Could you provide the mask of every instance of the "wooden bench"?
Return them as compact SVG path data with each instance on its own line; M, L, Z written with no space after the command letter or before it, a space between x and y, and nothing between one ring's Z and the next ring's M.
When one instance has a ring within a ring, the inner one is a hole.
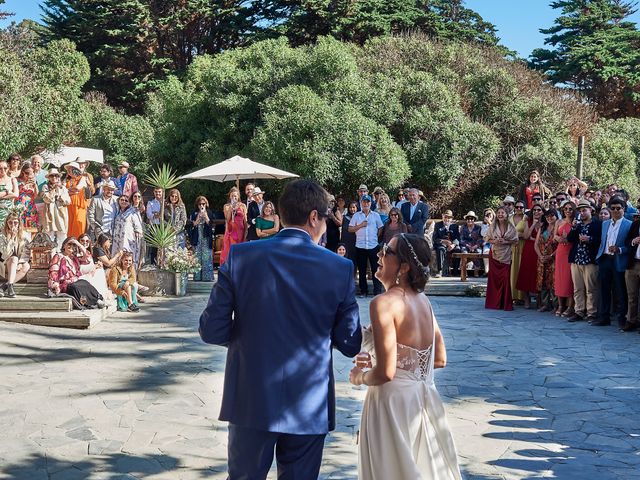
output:
M469 260L483 258L481 259L489 258L489 253L476 253L466 252L464 253L454 253L451 255L453 258L457 258L461 259L460 272L461 270L461 276L460 280L463 282L467 282L467 271L466 266Z

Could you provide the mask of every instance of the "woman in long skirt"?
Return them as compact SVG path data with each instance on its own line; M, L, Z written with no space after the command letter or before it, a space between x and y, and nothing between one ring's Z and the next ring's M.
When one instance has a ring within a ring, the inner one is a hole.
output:
M194 255L198 260L201 266L201 270L194 273L194 281L213 281L214 277L213 262L213 246L214 234L212 226L213 212L208 208L209 204L205 196L198 196L195 201L195 211L191 214L187 223L187 230Z
M574 316L574 303L573 296L574 290L571 271L571 266L569 262L569 255L572 248L572 243L568 242L568 235L572 228L576 207L574 203L566 200L561 206L563 217L556 225L555 239L558 244L555 259L555 276L554 280L555 294L558 299L558 307L555 314L567 318Z
M487 291L485 303L485 308L492 309L500 309L508 311L513 310L510 279L512 251L512 247L518 240L518 236L515 228L512 223L508 220L508 214L504 207L499 207L496 211L496 220L490 225L488 233L484 240L491 245L489 262L490 264L488 275Z
M526 309L531 309L531 295L537 295L538 291L537 280L537 272L538 256L534 247L543 215L543 208L539 205L535 205L527 215L523 237L525 241L522 253L519 273L516 287L525 294L524 305Z

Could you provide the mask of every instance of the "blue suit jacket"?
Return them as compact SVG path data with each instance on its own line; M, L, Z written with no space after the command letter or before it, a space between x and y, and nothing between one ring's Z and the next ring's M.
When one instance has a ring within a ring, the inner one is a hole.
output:
M620 221L621 223L617 238L616 239L616 245L622 252L613 256L615 267L616 272L624 272L626 269L628 261L628 254L629 250L625 243L626 238L632 224L632 222L623 217ZM596 258L598 262L606 250L607 236L608 230L612 223L612 220L607 220L602 223L602 233L599 250Z
M351 358L360 351L362 337L355 291L353 263L315 244L307 233L296 229L285 229L271 239L233 245L225 264L220 268L218 281L212 290L208 304L200 318L200 335L205 342L228 347L223 396L220 419L237 425L266 431L299 434L324 434L335 427L335 402L332 360L332 346Z
M401 205L401 213L403 217L403 222L412 228L410 233L415 233L423 236L426 222L429 218L429 208L427 204L421 201L419 201L415 210L413 217L409 218L411 205L409 201Z

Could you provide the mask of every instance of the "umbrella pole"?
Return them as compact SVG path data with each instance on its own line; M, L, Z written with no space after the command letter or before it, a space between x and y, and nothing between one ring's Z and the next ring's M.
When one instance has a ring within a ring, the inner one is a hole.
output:
M239 187L239 177L240 176L236 175L236 187L239 191L240 188Z

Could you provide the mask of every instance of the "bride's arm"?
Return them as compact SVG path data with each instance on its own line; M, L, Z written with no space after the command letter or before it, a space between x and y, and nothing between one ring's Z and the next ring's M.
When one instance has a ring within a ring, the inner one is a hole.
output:
M434 316L435 340L434 369L440 368L444 368L446 365L447 359L445 343L438 324Z
M397 352L396 333L394 319L395 315L399 313L398 309L402 309L404 303L394 296L382 295L373 300L370 305L370 316L374 342L374 347L376 358L376 364L374 368L364 373L357 367L352 370L350 376L354 384L364 384L368 386L384 384L392 380L396 374Z

